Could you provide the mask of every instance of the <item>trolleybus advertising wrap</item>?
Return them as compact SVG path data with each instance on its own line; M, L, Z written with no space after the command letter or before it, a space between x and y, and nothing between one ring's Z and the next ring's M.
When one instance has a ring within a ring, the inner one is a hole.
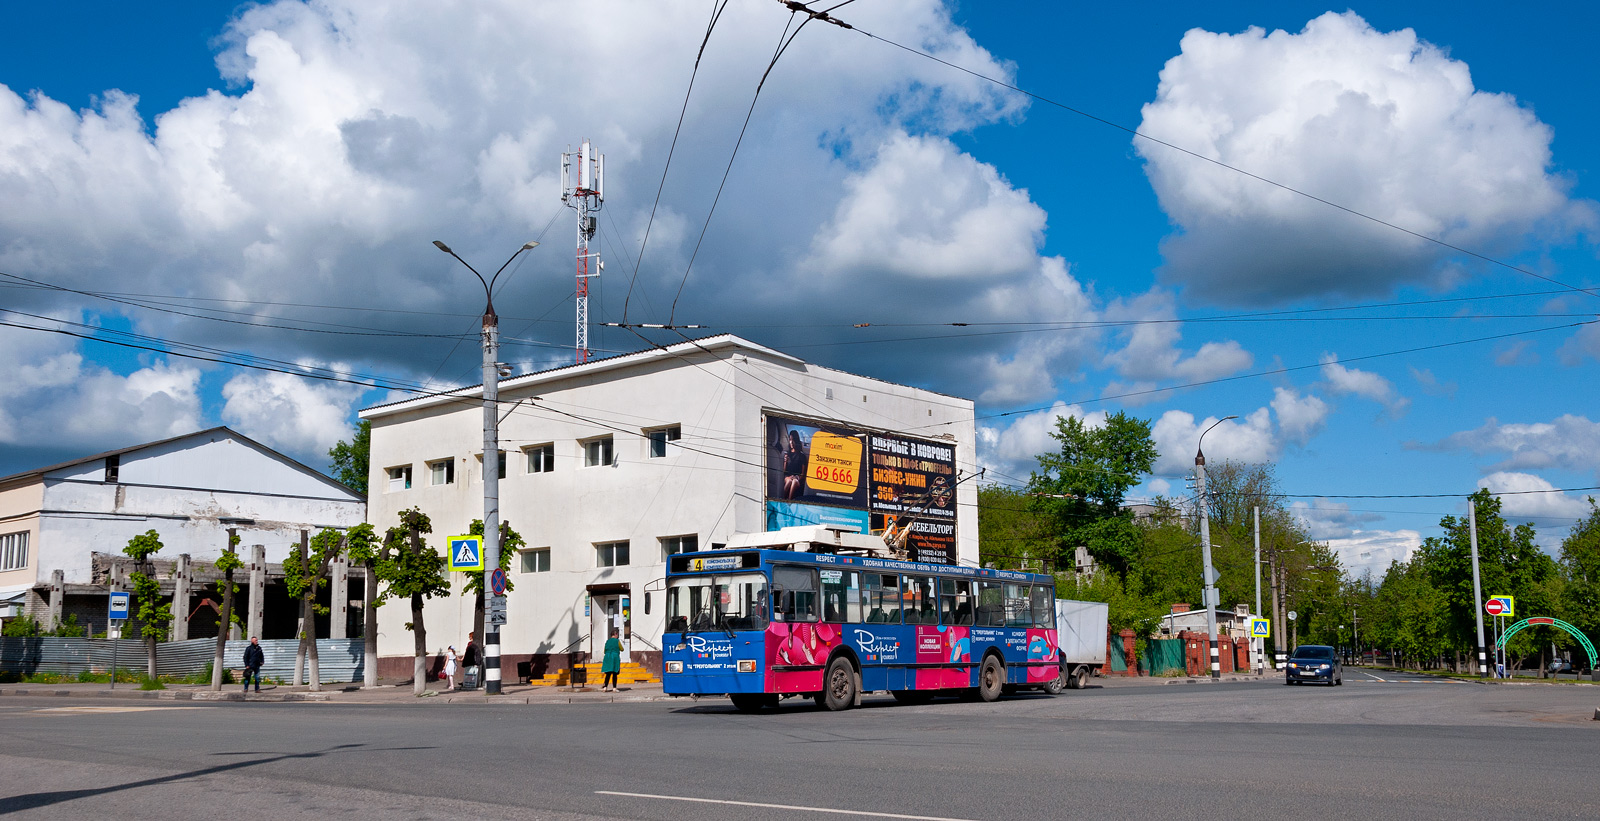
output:
M1058 690L1062 681L1051 576L934 563L770 549L730 549L672 556L667 567L664 691L677 695L729 695L738 709L755 710L776 705L783 695L803 695L834 711L856 705L862 692L887 690L902 702L923 702L943 692L971 692L990 702L1016 686Z

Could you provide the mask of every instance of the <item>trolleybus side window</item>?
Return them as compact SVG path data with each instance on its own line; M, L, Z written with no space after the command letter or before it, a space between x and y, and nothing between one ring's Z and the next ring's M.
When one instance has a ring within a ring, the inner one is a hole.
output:
M1054 628L1054 589L1048 585L1034 585L1031 589L1031 620L1033 628Z
M819 570L822 585L823 607L823 620L830 623L861 623L862 617L859 577L858 571L823 568Z
M1004 587L1005 607L1005 625L1009 627L1029 627L1032 623L1029 594L1029 584L1006 583Z
M862 606L866 613L865 623L890 624L900 624L900 596L898 575L892 574L864 573L862 580Z
M904 623L909 624L921 624L934 625L938 624L935 600L936 596L934 576L908 575L903 577L902 600L904 611Z
M976 615L976 626L997 627L1002 627L1006 625L1003 592L1004 583L984 581L979 583L978 605Z
M971 582L966 580L940 579L940 607L943 623L947 625L964 625L969 626L974 624L974 611L971 592Z
M806 568L787 566L775 566L772 570L774 607L772 620L787 622L818 622L818 584L816 571Z

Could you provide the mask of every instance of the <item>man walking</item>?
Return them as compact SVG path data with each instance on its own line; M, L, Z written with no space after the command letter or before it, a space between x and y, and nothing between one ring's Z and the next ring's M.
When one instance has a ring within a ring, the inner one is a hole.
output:
M252 676L254 679L256 692L260 692L260 671L265 662L263 649L259 646L258 637L252 637L250 645L244 650L243 661L245 669L244 676L244 691L249 693Z

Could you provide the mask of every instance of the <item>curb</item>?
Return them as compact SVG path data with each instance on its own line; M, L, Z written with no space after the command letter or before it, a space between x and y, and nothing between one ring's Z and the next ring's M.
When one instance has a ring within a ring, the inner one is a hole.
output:
M278 702L328 702L333 700L334 693L321 692L293 693L249 696L241 692L187 691L159 690L151 691L129 690L67 690L20 688L0 688L0 696L91 698L174 701Z
M1206 677L1172 679L1162 683L1167 685L1188 684L1216 684L1245 681L1259 681L1264 680L1266 676L1235 676L1217 679Z

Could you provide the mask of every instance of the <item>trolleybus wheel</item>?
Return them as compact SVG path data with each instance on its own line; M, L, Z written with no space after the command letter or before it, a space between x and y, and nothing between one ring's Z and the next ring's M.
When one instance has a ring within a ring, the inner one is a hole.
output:
M854 668L845 657L837 657L828 666L824 681L824 706L833 711L845 710L853 706L856 698L856 685Z
M897 702L905 704L925 704L931 702L935 696L935 690L892 690L891 694Z
M996 656L988 656L984 661L980 671L978 693L982 700L988 702L995 702L1001 697L1005 683L1005 670Z

